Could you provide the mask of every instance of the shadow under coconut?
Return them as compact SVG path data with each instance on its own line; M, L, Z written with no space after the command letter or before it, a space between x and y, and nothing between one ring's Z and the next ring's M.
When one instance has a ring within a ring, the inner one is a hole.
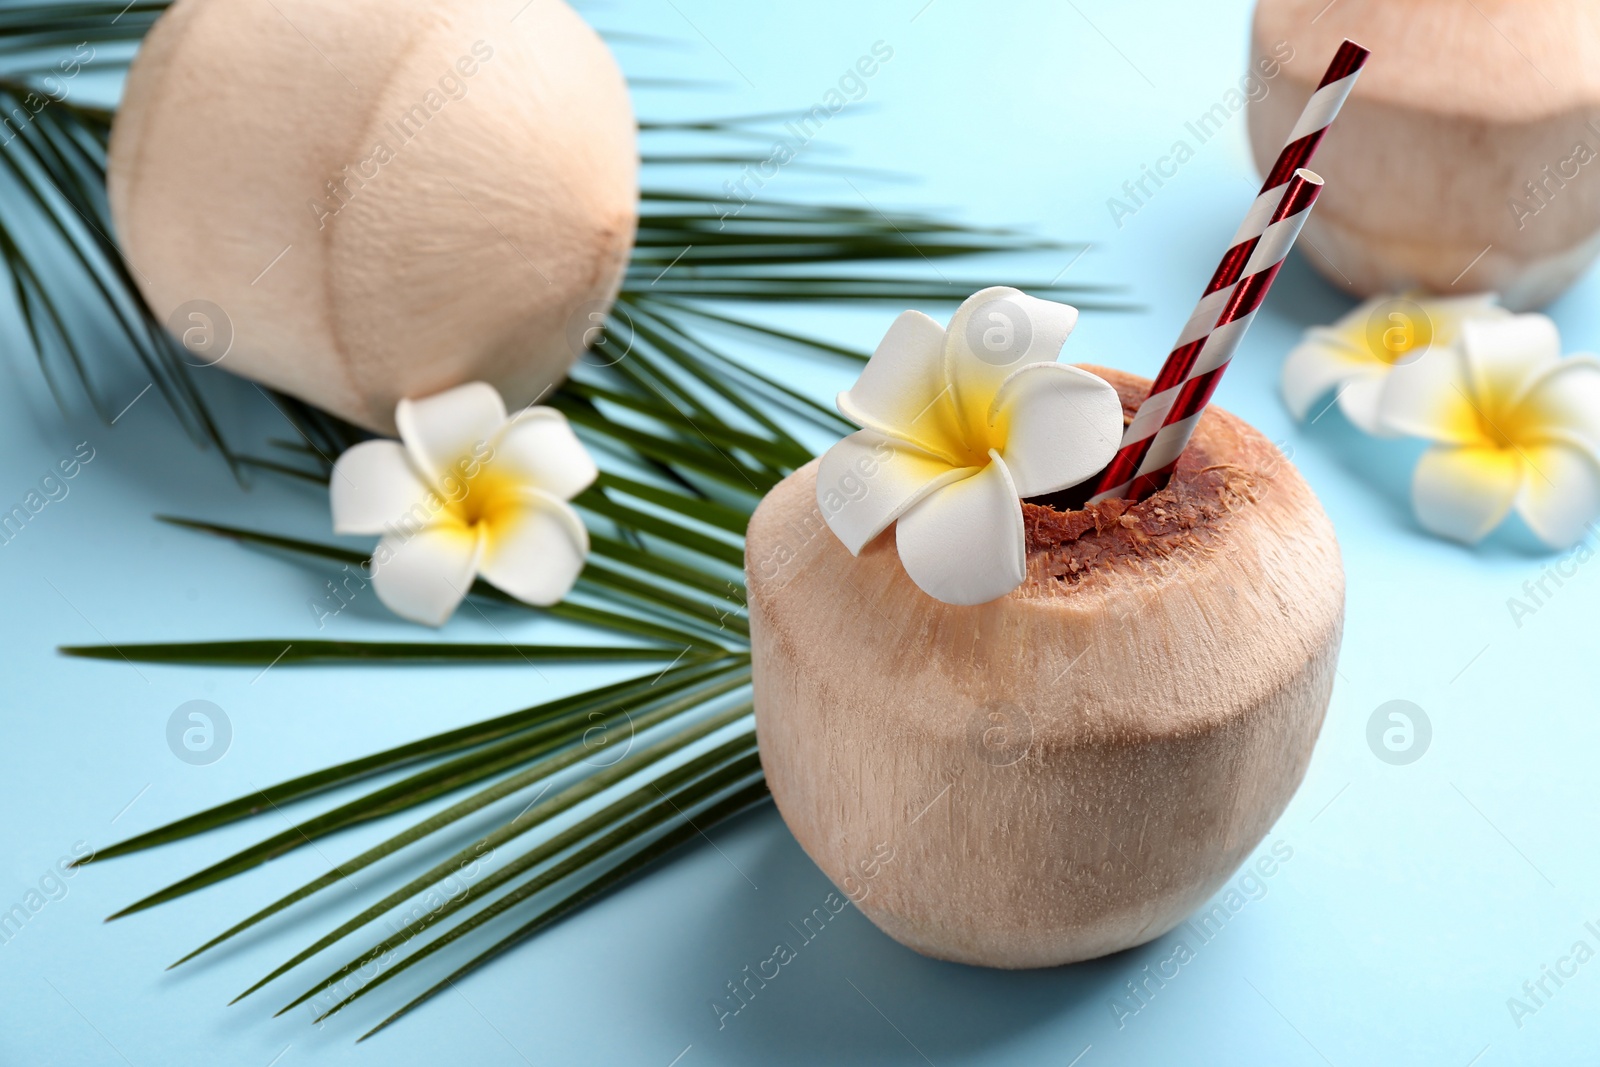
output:
M1031 1029L1080 1021L1086 1044L1105 1027L1105 1002L1127 978L1128 960L1143 949L1080 964L1041 970L1002 971L930 959L900 945L869 922L817 868L769 808L745 822L744 831L760 834L755 863L740 862L758 892L739 881L694 915L679 915L662 956L691 963L658 981L691 987L699 998L696 1055L709 1053L719 1061L810 1064L820 1062L921 1063L993 1052L1004 1045L1028 1041Z

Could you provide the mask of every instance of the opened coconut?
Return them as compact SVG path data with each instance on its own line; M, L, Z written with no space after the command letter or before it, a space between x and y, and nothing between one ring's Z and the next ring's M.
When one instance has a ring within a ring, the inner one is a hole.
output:
M827 527L816 503L816 462L793 474L768 495L750 522L747 547L758 737L767 778L781 814L807 853L874 923L902 943L933 957L1010 969L1064 964L1129 948L1163 935L1220 888L1278 818L1302 779L1329 700L1342 627L1343 572L1331 525L1305 482L1270 442L1237 418L1212 406L1206 411L1168 486L1139 503L1113 500L1068 513L1025 503L1027 578L1013 593L982 605L941 604L912 584L896 554L891 528L853 557ZM1115 371L1091 368L1114 385L1129 418L1150 383Z

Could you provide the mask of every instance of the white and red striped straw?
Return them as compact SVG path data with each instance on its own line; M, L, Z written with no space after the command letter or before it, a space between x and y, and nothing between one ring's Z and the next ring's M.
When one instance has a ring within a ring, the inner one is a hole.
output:
M1269 224L1287 220L1279 211L1295 174L1307 165L1350 92L1370 52L1347 38L1340 46L1265 179L1258 194L1159 373L1124 434L1117 454L1092 485L1092 501L1122 496L1137 499L1164 484L1166 476L1188 438L1188 432L1166 432L1177 422L1195 422L1250 318L1246 316L1225 347L1209 341L1215 330L1228 321L1224 317L1250 264L1260 261L1256 253ZM1166 443L1182 438L1163 464L1148 462L1159 435ZM1179 397L1189 401L1203 393L1198 407L1178 409ZM1318 178L1311 189L1321 188Z
M1187 378L1175 390L1160 427L1142 442L1144 453L1134 477L1123 492L1114 494L1137 500L1164 486L1204 412L1205 407L1298 236L1323 185L1322 179L1310 170L1298 169L1285 186L1279 205L1243 267L1241 280L1236 284L1215 325L1196 352ZM1144 409L1143 404L1133 422L1137 423Z

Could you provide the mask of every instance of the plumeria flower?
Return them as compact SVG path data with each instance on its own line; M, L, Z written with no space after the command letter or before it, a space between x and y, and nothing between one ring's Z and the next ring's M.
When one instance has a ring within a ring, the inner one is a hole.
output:
M1413 503L1419 523L1431 532L1468 543L1479 541L1514 508L1531 530L1553 549L1573 545L1600 512L1600 359L1583 354L1562 359L1556 325L1540 314L1465 323L1460 345L1430 350L1424 359L1394 370L1382 396L1379 418L1386 428L1437 442L1422 457L1413 476Z
M406 619L437 626L448 620L478 575L517 599L540 606L558 602L568 593L582 568L589 548L587 530L567 501L595 480L598 469L561 414L548 407L529 407L509 418L500 394L489 384L474 381L421 400L401 399L395 415L401 439L361 442L338 458L331 477L331 510L336 534L383 534L372 559L373 586L382 603Z
M1068 488L1101 470L1114 454L1124 425L1118 395L1107 382L1085 371L1054 362L1078 315L1073 307L1026 296L1013 288L995 287L979 291L959 306L946 331L927 315L907 310L895 320L854 386L837 397L839 411L862 429L837 443L819 460L817 500L829 526L853 555L894 522L897 549L908 576L929 595L950 604L980 604L1010 593L1025 577L1025 534L1020 500Z
M1316 402L1326 393L1333 390L1342 413L1355 425L1367 433L1384 433L1377 419L1379 397L1386 379L1395 367L1416 361L1432 348L1456 343L1465 322L1504 317L1510 313L1496 304L1494 293L1445 298L1410 295L1379 297L1366 301L1329 327L1314 327L1306 331L1300 344L1290 352L1282 369L1281 393L1294 418L1303 422Z

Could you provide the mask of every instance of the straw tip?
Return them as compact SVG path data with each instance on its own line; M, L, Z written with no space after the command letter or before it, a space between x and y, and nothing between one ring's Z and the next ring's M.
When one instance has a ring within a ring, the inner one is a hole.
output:
M1360 73L1371 54L1370 50L1346 37L1337 49L1317 88L1324 89L1339 83L1345 83L1344 91L1348 92L1356 76Z

